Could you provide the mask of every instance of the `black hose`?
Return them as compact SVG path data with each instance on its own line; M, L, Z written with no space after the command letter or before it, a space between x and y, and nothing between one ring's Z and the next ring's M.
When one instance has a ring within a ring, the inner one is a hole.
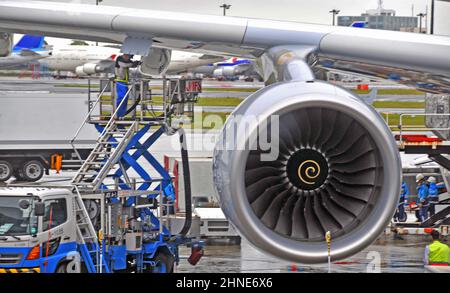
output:
M185 131L182 128L178 130L180 139L181 151L182 162L183 168L184 186L185 194L185 220L184 225L180 233L181 236L186 236L189 231L191 227L192 221L192 199L191 188L190 175L189 162L187 146L186 137Z
M138 104L140 103L141 99L141 94L140 96L139 94L138 99L136 99L134 103L126 112L124 116L128 115L129 114L134 110L135 110Z

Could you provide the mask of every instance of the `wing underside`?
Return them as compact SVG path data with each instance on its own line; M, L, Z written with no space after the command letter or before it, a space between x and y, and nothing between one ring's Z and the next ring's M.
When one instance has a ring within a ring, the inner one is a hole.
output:
M450 79L445 76L409 70L386 66L381 66L366 64L359 62L353 62L335 59L326 58L322 58L316 68L338 74L345 74L378 80L380 81L387 80L418 89L424 92L435 94L450 93Z

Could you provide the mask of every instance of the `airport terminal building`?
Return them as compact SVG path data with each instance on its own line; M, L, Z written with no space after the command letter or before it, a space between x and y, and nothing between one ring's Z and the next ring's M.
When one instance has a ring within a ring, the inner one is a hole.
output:
M385 9L380 5L377 9L369 10L359 16L338 16L338 26L352 26L356 22L365 22L365 28L388 30L397 31L413 31L417 30L418 24L418 18L411 16L396 16L395 10Z
M418 21L417 17L392 16L390 15L373 15L363 14L360 16L338 16L338 26L351 26L353 23L365 21L366 23L366 28L387 30L400 31L412 31L418 27Z

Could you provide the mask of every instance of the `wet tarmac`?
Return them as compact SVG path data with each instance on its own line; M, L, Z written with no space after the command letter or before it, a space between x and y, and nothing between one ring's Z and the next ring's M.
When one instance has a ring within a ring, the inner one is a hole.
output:
M291 272L293 267L298 273L319 273L328 271L328 264L312 265L298 264L294 264L277 259L263 253L250 245L247 241L243 240L241 246L225 246L221 245L217 246L207 246L203 257L199 263L195 266L191 266L186 260L190 253L189 249L184 247L180 249L180 254L182 259L177 269L178 272L183 273L193 272L200 273L236 273L240 272L251 273L268 273ZM404 236L404 240L394 240L392 235L381 236L374 244L373 244L359 253L347 259L331 263L331 272L336 273L371 273L375 272L388 273L424 273L423 258L424 247L429 243L428 237L424 236Z

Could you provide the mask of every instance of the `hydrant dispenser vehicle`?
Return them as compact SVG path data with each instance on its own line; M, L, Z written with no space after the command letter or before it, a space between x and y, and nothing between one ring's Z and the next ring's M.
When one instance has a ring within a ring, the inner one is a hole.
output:
M7 187L0 188L0 272L74 273L79 272L99 273L122 272L153 273L173 272L180 259L178 249L180 245L190 245L192 252L189 262L195 266L203 254L203 241L197 241L189 234L192 222L190 175L185 133L183 129L172 127L171 120L190 113L184 111L186 103L192 111L192 104L202 86L191 86L199 80L163 80L164 94L164 105L155 105L152 100L152 94L149 84L150 80L139 79L130 83L130 88L126 95L133 104L124 116L119 118L117 112L121 105L114 107L114 99L104 97L114 97L114 81L105 79L96 100L88 100L89 112L69 145L74 146L71 151L77 155L81 165L69 184L58 189L43 183L11 184ZM152 144L165 134L172 135L179 132L185 189L185 215L180 216L175 209L176 196L174 192L171 175L153 156L150 151ZM84 127L95 127L100 134L93 144L88 156L83 158L77 147L85 143L79 139ZM154 107L159 107L164 115L154 115ZM141 167L143 158L148 165Z
M157 219L144 209L138 206L124 206L122 200L107 199L103 202L100 195L81 201L76 194L64 189L28 188L0 188L0 270L11 272L69 273L84 272L113 272L124 271L155 272L172 272L175 264L178 260L177 247L180 243L175 239L168 240L172 236L166 227L158 226ZM101 230L102 213L106 213L106 231ZM139 215L143 220L137 221Z

